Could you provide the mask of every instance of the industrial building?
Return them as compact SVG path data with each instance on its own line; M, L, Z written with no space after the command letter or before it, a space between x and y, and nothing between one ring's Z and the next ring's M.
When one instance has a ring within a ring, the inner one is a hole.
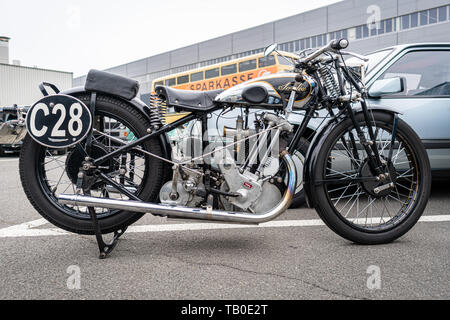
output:
M73 79L73 73L67 72L43 69L35 67L29 67L21 66L19 61L13 60L10 65L9 56L9 46L10 38L6 37L0 37L0 106L11 106L15 104L22 106L31 105L43 96L39 90L38 85L43 82L49 82L55 84L60 90L71 88Z
M159 77L225 61L263 51L263 48L272 43L278 43L280 50L294 52L309 47L313 48L322 46L331 39L345 37L351 41L348 50L364 54L388 46L417 42L450 42L450 9L449 0L346 0L334 4L254 27L136 61L110 68L106 71L136 79L141 83L140 94L142 99L146 101L151 90L152 81ZM74 78L74 86L84 85L86 76Z

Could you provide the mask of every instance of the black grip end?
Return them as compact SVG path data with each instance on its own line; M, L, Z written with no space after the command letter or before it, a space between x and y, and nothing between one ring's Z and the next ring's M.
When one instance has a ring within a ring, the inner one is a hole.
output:
M349 44L349 41L345 38L344 38L337 40L333 40L332 45L331 43L331 48L335 50L339 50L347 48Z
M0 107L0 112L7 114L16 114L17 112L17 107L15 106L11 107Z

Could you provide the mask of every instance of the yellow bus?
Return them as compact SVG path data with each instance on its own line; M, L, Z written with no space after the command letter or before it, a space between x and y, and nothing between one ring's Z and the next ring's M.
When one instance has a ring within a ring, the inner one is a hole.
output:
M238 84L261 76L268 73L276 73L281 71L292 70L292 65L286 58L279 56L276 52L266 57L262 53L256 54L216 64L162 77L154 80L152 84L152 93L157 85L164 85L179 89L190 90L198 90L202 91L220 89L227 89ZM170 123L188 114L187 112L178 113L172 112L169 109L166 118L166 123ZM279 52L284 56L290 59L294 57L293 53L285 52Z

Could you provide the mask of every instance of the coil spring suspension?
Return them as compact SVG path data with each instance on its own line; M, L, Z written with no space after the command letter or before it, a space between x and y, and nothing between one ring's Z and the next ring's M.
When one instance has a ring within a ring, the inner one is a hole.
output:
M154 94L150 95L150 103L149 107L150 111L150 122L151 126L155 128L159 128L161 126L166 124L166 120L165 119L167 112L167 106L166 101L158 96L158 95Z
M327 66L321 66L318 70L319 73L322 79L322 81L326 89L327 89L328 95L334 99L337 99L340 95L340 89L338 84L337 83L335 78Z

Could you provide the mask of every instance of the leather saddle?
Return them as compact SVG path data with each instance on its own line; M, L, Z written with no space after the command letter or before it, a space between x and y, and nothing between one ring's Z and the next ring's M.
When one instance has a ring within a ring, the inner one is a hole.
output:
M221 107L214 103L215 97L219 94L224 91L223 89L207 91L202 91L184 90L176 89L166 86L156 86L155 91L158 96L163 96L165 99L168 106L172 106L176 109L193 112L208 112L212 110Z

